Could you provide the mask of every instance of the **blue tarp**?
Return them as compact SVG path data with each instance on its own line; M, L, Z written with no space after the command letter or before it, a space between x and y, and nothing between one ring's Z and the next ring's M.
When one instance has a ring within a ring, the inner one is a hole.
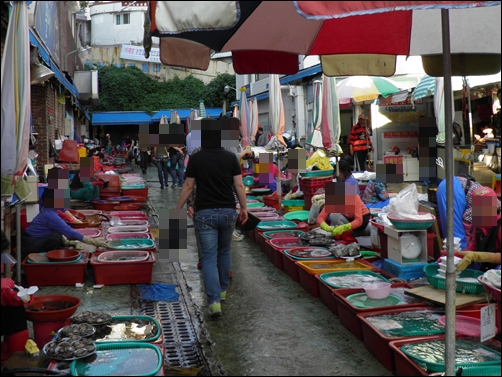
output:
M175 290L178 285L172 285L157 283L152 284L140 284L138 287L140 295L140 300L151 301L178 301L179 295Z

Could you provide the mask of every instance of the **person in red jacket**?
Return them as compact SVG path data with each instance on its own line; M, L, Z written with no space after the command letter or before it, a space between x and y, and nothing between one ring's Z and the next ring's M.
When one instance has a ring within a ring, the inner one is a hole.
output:
M10 354L16 352L23 351L29 336L27 326L27 322L25 310L23 304L25 303L17 295L15 288L15 284L13 280L9 278L1 278L1 335L7 337L8 350ZM2 252L9 250L9 243L3 231L1 233L1 246ZM33 297L28 297L25 302L30 302Z
M368 127L369 122L369 118L363 114L360 114L358 118L358 123L352 127L350 135L348 140L349 146L349 151L351 156L355 156L359 167L358 169L356 163L354 168L358 171L365 171L366 165L366 159L369 153L372 149L372 142L370 138Z

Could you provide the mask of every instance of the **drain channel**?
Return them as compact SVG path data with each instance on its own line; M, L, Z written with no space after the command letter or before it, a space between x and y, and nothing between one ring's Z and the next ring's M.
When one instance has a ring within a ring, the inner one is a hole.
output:
M164 340L162 345L166 348L164 364L175 367L196 367L206 365L199 350L197 337L189 316L185 303L181 301L175 302L152 302L140 301L140 314L158 318L161 320L161 327Z

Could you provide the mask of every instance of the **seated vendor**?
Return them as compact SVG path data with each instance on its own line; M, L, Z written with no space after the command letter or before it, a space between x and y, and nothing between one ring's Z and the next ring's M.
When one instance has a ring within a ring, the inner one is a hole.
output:
M485 187L480 187L475 190L472 195L472 226L467 236L467 246L465 252L458 253L464 258L458 265L457 269L461 271L466 268L482 270L495 268L501 264L501 215L500 211L497 207L497 199L496 194L492 189Z
M372 179L370 179L362 195L362 200L366 207L371 208L382 208L389 204L390 200L388 192L386 187L384 183L377 182Z
M325 204L316 221L322 229L336 236L339 236L350 231L353 237L367 236L370 234L369 229L370 212L357 194L355 186L351 184L336 182L327 182L325 188Z
M358 196L362 196L359 188L359 184L352 174L352 167L348 161L343 159L339 161L338 166L338 170L339 172L338 177L341 182L344 182L352 184L356 187L356 192Z
M45 189L41 200L39 213L21 235L22 251L23 258L32 253L43 253L60 248L77 247L78 245L76 241L80 241L90 245L101 247L108 247L107 243L92 238L86 237L69 226L58 214L58 210L63 213L66 212L65 208L69 208L69 199L64 192L67 190L55 189Z
M97 180L94 179L94 160L93 157L81 158L80 164L82 168L76 172L70 184L70 198L83 200L85 202L90 202L91 200L100 198L99 192L99 188L104 186L105 182L99 179Z
M454 237L460 237L461 250L465 250L467 246L467 236L470 231L472 223L472 197L475 190L482 187L479 183L467 176L453 176L453 205L454 227ZM446 180L443 180L438 187L436 195L440 219L443 235L446 236ZM501 202L496 199L496 207L500 213L501 208Z
M18 296L15 288L15 284L13 280L9 278L1 278L1 335L7 337L8 355L17 352L24 351L26 343L29 337L26 314L23 304L31 301L31 296L27 296L24 301ZM8 252L10 243L2 230L1 235L1 252ZM2 357L4 351L2 346Z

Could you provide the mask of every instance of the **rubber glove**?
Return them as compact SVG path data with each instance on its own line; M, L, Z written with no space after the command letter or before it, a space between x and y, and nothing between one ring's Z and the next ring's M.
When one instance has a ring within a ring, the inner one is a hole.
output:
M463 256L463 260L457 264L457 270L462 271L466 269L471 263L476 262L486 263L499 264L501 263L501 253L481 252L459 252L460 256Z
M69 241L63 234L62 238L62 242L63 246L70 247L77 247L78 243L79 245L78 241Z
M351 230L351 224L349 223L335 227L333 231L332 230L333 235L337 236L341 235L346 232Z
M92 182L92 186L104 186L104 181L100 180L96 180Z
M76 223L78 224L83 222L81 221L71 214L69 211L63 212L59 210L57 212L60 217L67 222L72 223Z
M82 241L83 242L87 244L96 246L97 247L108 248L108 244L100 240L91 238L86 236L85 235Z
M335 229L335 227L333 226L329 226L326 222L322 222L320 225L321 229L323 229L325 231L332 233Z

